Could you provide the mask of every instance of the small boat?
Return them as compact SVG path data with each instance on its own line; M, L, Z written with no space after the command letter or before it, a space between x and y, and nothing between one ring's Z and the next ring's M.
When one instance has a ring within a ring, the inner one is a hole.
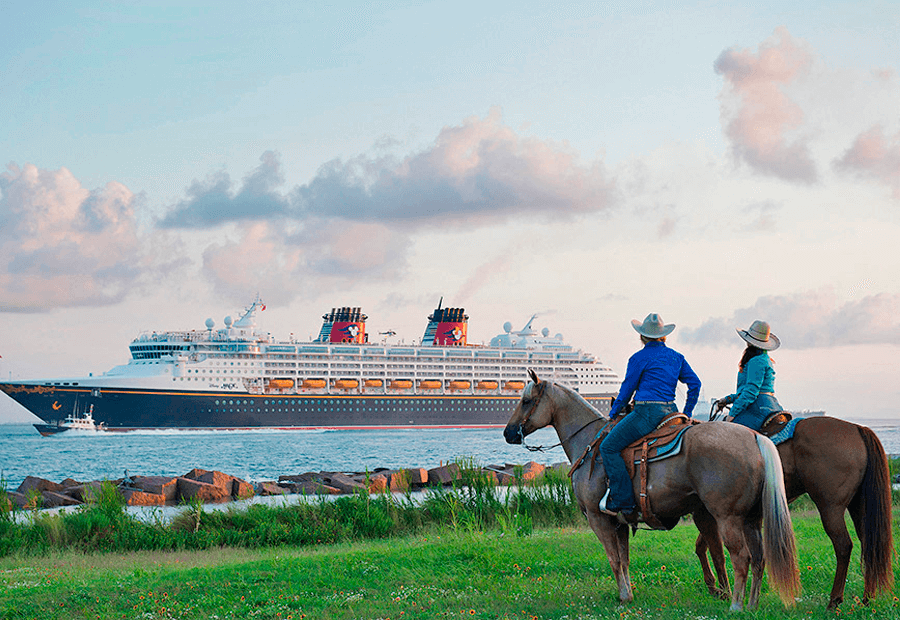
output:
M503 389L508 390L519 390L524 388L525 384L523 381L518 381L512 380L514 381L506 381L503 386Z
M334 387L338 389L356 389L359 385L359 381L355 379L339 379L334 381Z
M54 424L32 424L42 436L51 436L69 430L92 431L106 431L105 422L96 423L93 418L93 405L91 405L88 411L82 414L77 413L77 402L73 413L68 415L64 421L58 421Z
M379 388L383 386L383 381L380 379L366 379L364 383L364 387L371 388Z
M442 386L442 382L438 380L422 380L419 384L419 389L430 390L440 389Z
M454 380L450 381L448 387L452 390L462 390L469 389L471 382L464 380Z
M390 389L411 389L413 384L411 380L401 379L396 380L392 380L390 383Z
M314 388L316 389L325 387L326 383L324 379L304 379L301 385L304 388Z
M492 390L497 389L498 385L497 381L486 380L488 381L479 381L476 385L476 389L483 390Z

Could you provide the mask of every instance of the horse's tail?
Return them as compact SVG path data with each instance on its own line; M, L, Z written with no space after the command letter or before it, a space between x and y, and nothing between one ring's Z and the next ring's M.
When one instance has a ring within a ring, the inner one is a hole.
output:
M765 473L762 500L764 525L763 538L764 557L766 562L772 586L785 605L792 605L800 590L800 580L797 559L796 546L786 494L780 457L774 444L764 436L757 434L756 440L764 462Z
M873 596L879 591L890 592L894 584L893 560L894 550L892 539L891 489L889 468L887 459L883 446L873 431L865 426L859 426L858 429L865 445L867 456L867 464L863 479L854 501L862 501L863 515L860 537L864 580L864 592L866 596Z

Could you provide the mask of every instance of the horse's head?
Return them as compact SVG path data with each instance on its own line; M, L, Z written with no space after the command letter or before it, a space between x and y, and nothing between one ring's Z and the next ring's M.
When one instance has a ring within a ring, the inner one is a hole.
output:
M540 381L534 371L529 369L530 382L525 386L522 396L507 425L504 430L504 437L509 444L522 444L526 436L539 429L551 424L552 420L549 398L542 398L549 385L546 381Z

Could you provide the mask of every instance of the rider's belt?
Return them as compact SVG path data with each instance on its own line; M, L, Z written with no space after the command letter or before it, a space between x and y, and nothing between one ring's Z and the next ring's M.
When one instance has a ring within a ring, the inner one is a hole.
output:
M759 395L769 395L774 397L775 395L774 393L770 392L759 392Z
M673 401L635 401L635 405L653 404L668 405L672 405L676 403Z

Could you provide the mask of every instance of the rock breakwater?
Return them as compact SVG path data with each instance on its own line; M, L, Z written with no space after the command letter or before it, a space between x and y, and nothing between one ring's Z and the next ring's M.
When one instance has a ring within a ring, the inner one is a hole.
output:
M452 463L428 469L418 467L397 469L377 468L370 472L309 472L279 476L277 480L250 481L216 470L193 469L182 476L128 475L109 481L128 506L162 506L196 502L217 503L246 499L254 496L298 494L311 495L336 495L362 492L373 493L418 491L423 489L458 484L464 481L464 473L458 464ZM68 477L59 483L29 475L15 491L6 491L8 508L36 509L82 505L99 499L103 481L78 481ZM523 465L507 464L474 468L471 472L487 478L490 483L497 485L513 484L517 476L524 481L531 481L543 476L546 466L531 461ZM561 463L551 467L568 470L568 463Z

